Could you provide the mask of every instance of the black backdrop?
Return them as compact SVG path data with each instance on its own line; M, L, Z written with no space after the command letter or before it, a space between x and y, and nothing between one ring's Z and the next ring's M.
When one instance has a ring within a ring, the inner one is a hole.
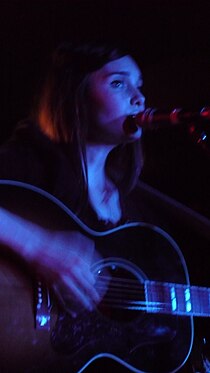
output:
M210 21L210 2L202 0L198 1L191 0L120 0L105 1L95 0L0 0L0 46L1 50L0 67L0 84L1 88L0 109L1 122L0 131L0 139L2 143L10 135L16 122L26 116L40 80L48 66L49 56L57 44L64 40L98 39L123 42L133 48L144 73L144 92L147 98L147 106L165 108L181 107L192 110L198 110L202 107L210 104ZM200 148L184 128L177 128L153 133L145 135L145 168L142 176L144 180L166 193L210 216L208 136L205 142L207 150ZM205 133L208 135L208 126Z

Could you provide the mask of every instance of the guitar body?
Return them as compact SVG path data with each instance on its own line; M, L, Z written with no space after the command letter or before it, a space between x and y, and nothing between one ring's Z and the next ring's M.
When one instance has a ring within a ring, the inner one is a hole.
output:
M0 339L0 373L15 372L20 373L33 371L33 367L40 366L40 363L49 362L52 357L50 357L52 351L49 339L49 332L45 330L35 330L35 323L33 280L23 269L20 264L13 263L13 259L7 260L6 258L2 258L0 266Z
M102 233L92 231L82 223L58 200L46 193L35 188L21 183L0 182L0 206L5 208L48 229L54 229L66 231L76 229L89 236L95 241L96 251L100 253L101 257L95 259L92 268L97 277L96 285L101 290L101 294L106 294L106 302L102 300L97 309L91 313L82 309L77 311L76 318L71 317L69 313L56 307L52 307L50 330L39 330L35 328L34 289L34 280L21 263L17 263L17 258L8 258L3 249L0 270L0 373L19 372L64 372L69 373L86 371L93 361L102 357L107 357L115 360L123 366L134 372L163 373L176 372L183 366L188 357L191 350L193 338L193 328L192 317L180 316L172 316L167 314L147 313L145 308L141 309L140 305L146 302L141 290L147 280L185 284L189 281L186 266L180 251L172 239L164 232L158 228L141 223L133 223ZM125 289L130 298L133 291L139 302L130 301L135 307L122 307L125 301L119 294Z

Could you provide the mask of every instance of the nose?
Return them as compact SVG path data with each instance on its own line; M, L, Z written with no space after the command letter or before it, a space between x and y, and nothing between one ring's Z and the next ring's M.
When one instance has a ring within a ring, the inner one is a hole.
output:
M136 90L133 90L130 100L130 103L135 109L139 111L140 110L144 110L145 108L145 97L139 89L134 89Z

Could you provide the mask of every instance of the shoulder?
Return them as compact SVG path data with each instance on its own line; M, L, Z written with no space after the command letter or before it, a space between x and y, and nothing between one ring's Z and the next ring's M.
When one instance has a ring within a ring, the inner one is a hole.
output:
M70 149L63 146L52 141L45 135L41 131L37 125L29 120L26 120L19 123L14 132L12 137L5 144L0 147L0 179L5 179L19 181L36 186L48 192L64 202L67 205L74 210L79 197L78 178L75 171L76 166L73 162Z
M28 120L26 120L19 123L10 139L0 147L0 179L18 180L24 182L36 185L40 187L45 187L47 180L52 179L52 173L56 167L56 163L59 163L60 153L54 144L45 136L41 132L37 125Z

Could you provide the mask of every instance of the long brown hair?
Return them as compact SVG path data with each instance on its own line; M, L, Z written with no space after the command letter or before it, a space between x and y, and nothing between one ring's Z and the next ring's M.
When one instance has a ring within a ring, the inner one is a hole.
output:
M99 69L108 62L115 60L129 54L129 52L110 45L104 45L97 43L89 43L77 45L69 43L64 43L58 47L53 56L52 64L43 87L36 113L36 119L42 131L55 142L63 144L68 144L72 147L73 160L76 167L83 196L87 193L87 172L85 151L86 137L88 129L88 109L85 97L87 85L87 81L90 73ZM112 151L107 161L107 172L118 187L124 192L129 192L136 183L139 176L142 165L141 146L139 141L137 142L119 146Z

